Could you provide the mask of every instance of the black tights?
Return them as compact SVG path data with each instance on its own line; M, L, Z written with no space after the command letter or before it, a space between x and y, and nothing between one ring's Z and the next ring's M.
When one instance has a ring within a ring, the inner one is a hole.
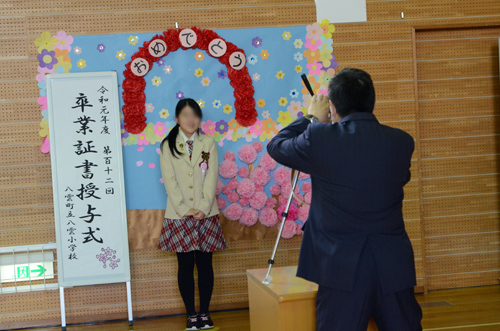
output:
M188 315L196 315L194 295L195 297L194 270L194 263L196 260L196 264L198 272L198 286L200 298L200 313L204 314L208 313L214 282L214 276L212 264L212 252L202 252L198 250L184 253L177 253L178 265L178 281L179 289L187 311Z

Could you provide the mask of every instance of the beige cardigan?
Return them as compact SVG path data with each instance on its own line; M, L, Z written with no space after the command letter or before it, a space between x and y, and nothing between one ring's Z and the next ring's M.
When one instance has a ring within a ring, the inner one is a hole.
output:
M197 134L194 140L194 145L191 161L189 158L188 148L180 132L176 139L177 148L182 154L175 157L171 154L167 140L163 145L160 157L161 172L168 197L165 214L165 218L176 219L182 219L187 212L192 208L201 210L207 217L215 215L219 213L215 193L218 180L218 160L217 147L214 138L200 134ZM204 181L200 164L202 151L210 153Z

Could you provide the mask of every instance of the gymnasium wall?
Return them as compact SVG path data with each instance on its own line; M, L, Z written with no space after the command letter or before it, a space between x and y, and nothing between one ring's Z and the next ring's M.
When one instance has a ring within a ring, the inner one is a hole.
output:
M377 92L376 115L382 123L404 129L416 139L416 149L412 163L412 179L405 189L404 211L405 223L415 251L418 283L416 291L456 287L497 284L500 276L500 241L497 146L499 105L498 42L500 35L500 2L493 0L462 1L434 0L430 1L367 1L368 23L338 24L334 35L334 53L340 69L349 66L365 69L372 74ZM37 54L33 42L44 30L55 34L62 29L73 36L96 34L158 32L180 25L214 29L306 25L316 21L315 1L266 1L262 0L210 1L206 0L177 2L166 0L137 1L83 0L79 2L20 0L0 3L0 246L46 243L55 240L49 155L40 153L38 89L36 80ZM175 255L153 250L132 250L131 254L132 296L135 317L180 313L183 307L177 287ZM230 242L230 249L214 255L216 281L211 309L248 307L245 269L264 268L275 240ZM126 318L126 297L124 284L72 288L65 290L68 323ZM58 290L2 295L0 302L0 328L56 324L60 323ZM281 242L276 266L297 264L300 236Z

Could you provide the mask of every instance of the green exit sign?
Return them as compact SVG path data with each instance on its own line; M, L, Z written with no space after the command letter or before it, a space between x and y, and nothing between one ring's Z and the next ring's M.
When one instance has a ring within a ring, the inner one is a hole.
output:
M46 268L41 265L37 265L37 269L33 270L30 270L30 268L27 264L27 266L17 266L17 274L16 278L20 279L25 278L30 278L30 271L32 274L33 272L35 277L41 277L47 270Z
M0 281L3 283L28 281L48 279L54 279L54 255L52 251L46 252L21 253L0 255Z

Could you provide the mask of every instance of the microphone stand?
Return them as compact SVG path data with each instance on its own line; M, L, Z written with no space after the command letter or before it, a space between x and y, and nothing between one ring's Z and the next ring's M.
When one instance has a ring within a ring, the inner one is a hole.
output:
M270 274L272 267L275 261L274 260L277 250L281 236L286 220L288 216L290 206L293 199L293 195L297 184L300 172L296 170L292 182L292 186L289 198L288 199L286 207L282 214L282 222L278 234L274 247L271 257L268 261L268 265L269 264L267 273L262 283L265 284L269 284L273 278ZM301 77L303 81L311 96L314 96L312 89L306 75L302 73Z

